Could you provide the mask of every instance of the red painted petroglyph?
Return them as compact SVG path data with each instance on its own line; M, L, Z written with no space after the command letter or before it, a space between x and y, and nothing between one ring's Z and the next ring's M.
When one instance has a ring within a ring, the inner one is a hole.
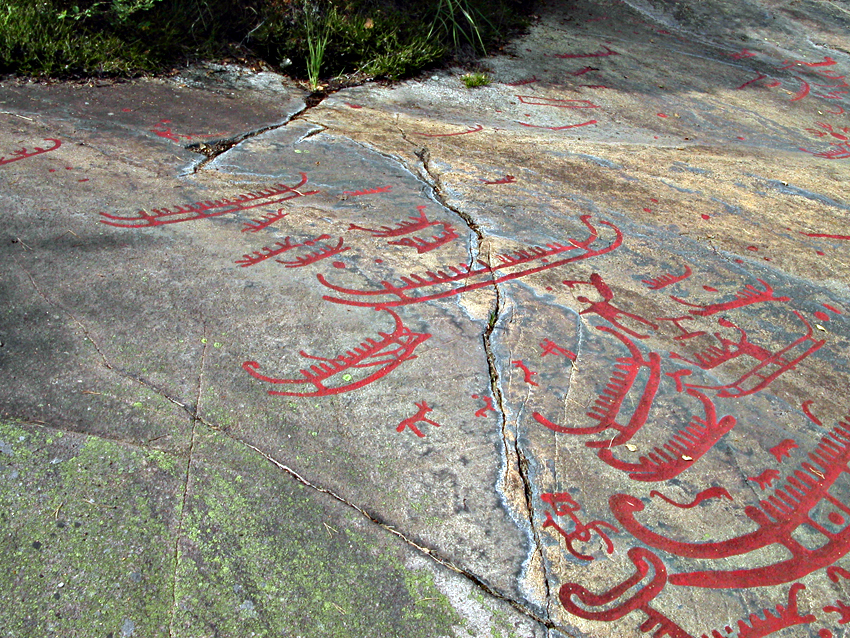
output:
M804 233L799 233L809 237L818 238L824 238L840 240L850 240L850 235L841 235L825 233Z
M823 607L823 611L829 613L837 613L841 615L837 620L838 624L842 625L850 623L850 606L841 600L836 600L834 605Z
M57 150L61 145L61 141L53 138L45 138L44 141L53 143L51 147L33 147L32 151L24 148L12 152L9 158L0 155L0 165L4 165L21 160Z
M597 108L601 107L587 100L556 99L533 96L517 95L521 103L529 105L548 106L552 106L562 108L582 109Z
M444 222L436 221L430 221L425 214L426 205L421 205L416 207L420 214L417 217L411 216L409 221L403 221L398 223L395 227L383 226L376 229L362 227L352 223L349 227L349 231L354 230L366 232L370 234L374 237L388 238L395 237L399 237L423 230L428 227L445 224Z
M651 290L658 290L668 286L682 281L691 276L692 272L690 266L686 265L684 274L678 275L674 275L670 273L663 274L655 278L650 278L641 281Z
M741 90L759 81L759 80L767 78L768 76L758 72L758 76L754 79L748 81L738 86L736 90Z
M567 517L573 524L573 530L567 531L555 521L551 512L546 511L546 519L542 528L553 528L564 539L566 548L569 553L577 558L587 561L593 560L593 556L582 554L573 547L575 542L587 543L596 534L604 541L606 553L612 554L614 550L614 545L604 528L613 533L618 533L618 529L609 523L600 520L596 520L586 523L582 522L577 513L582 508L569 493L565 492L541 494L541 500L548 503L557 517Z
M179 143L183 140L187 140L220 137L224 135L223 133L207 134L200 134L191 135L174 133L170 127L164 126L170 122L170 120L160 120L150 131L154 133L158 136Z
M598 457L609 466L628 473L632 480L647 482L656 482L674 478L689 468L712 448L723 436L734 428L737 419L728 415L718 419L714 404L707 396L689 389L688 394L702 401L705 418L693 416L689 425L660 447L656 447L647 456L640 456L636 463L625 462L615 457L610 445L599 450Z
M536 125L517 121L520 125L533 128L541 128L549 130L556 131L564 130L597 124L599 122L596 120L590 120L582 123L562 126L552 126Z
M382 280L380 289L364 290L346 288L329 283L322 274L317 275L320 283L335 292L347 296L343 298L326 295L323 299L337 303L365 307L384 308L400 306L453 296L506 281L516 279L613 251L621 245L623 237L619 229L608 221L602 221L598 223L611 229L617 235L611 243L596 249L591 246L599 241L598 231L590 222L590 215L580 218L590 232L590 236L582 241L569 239L567 244L558 243L548 244L545 248L535 247L517 250L510 254L498 255L500 264L494 266L480 260L475 265L461 264L435 272L429 271L422 275L413 274L401 278L401 286ZM410 294L434 286L447 286L447 290L416 296ZM398 298L390 301L357 298L391 296ZM578 250L576 255L548 261L552 257L568 254Z
M219 200L198 202L187 205L179 205L173 208L154 209L149 213L143 210L138 212L135 216L122 216L101 212L101 223L122 228L143 228L199 220L276 204L299 197L315 194L318 190L303 192L297 190L307 183L307 175L301 172L301 181L295 186L280 184L258 191ZM271 223L264 219L252 221L244 230L255 232ZM279 212L275 216L274 222L286 215Z
M635 567L635 574L601 594L596 594L577 583L566 583L559 589L559 600L567 612L583 619L607 622L615 621L634 611L641 611L648 617L640 626L640 630L645 633L655 630L654 636L658 638L665 636L672 638L693 638L665 615L651 607L649 603L662 591L667 581L667 571L662 561L651 551L642 547L632 547L627 554Z
M679 329L682 334L674 337L674 341L680 341L689 339L707 334L705 331L691 331L681 325L681 322L695 320L695 317L691 316L682 316L680 317L656 317L655 321L668 321L674 324Z
M834 583L838 583L840 578L846 579L850 579L850 571L838 566L831 566L827 568L827 577Z
M725 498L732 501L732 497L726 489L722 487L717 486L709 488L698 493L692 501L687 503L679 503L656 490L650 491L650 497L657 497L680 509L690 509L695 507L704 501L717 498Z
M283 242L276 242L274 247L264 247L250 254L244 254L242 258L233 262L243 267L249 267L276 256L297 248L304 246L309 246L318 241L322 241L330 238L330 235L321 235L315 239L300 243L293 243L291 237L286 237Z
M730 54L731 58L736 60L748 58L755 57L756 54L752 52L745 48L739 52L734 54Z
M593 58L606 57L615 55L619 55L619 53L613 50L606 45L602 45L602 48L598 51L592 53L576 54L554 54L553 57L561 59L572 59Z
M791 586L788 595L788 605L777 605L774 610L766 609L762 610L763 618L756 614L751 614L748 619L749 624L744 620L737 621L738 631L737 638L763 638L787 628L804 624L809 624L815 621L816 617L812 614L800 615L797 598L798 592L806 589L802 583L796 583ZM711 638L724 638L720 631L714 630L711 634ZM704 634L702 638L710 638Z
M807 62L800 60L791 61L787 60L782 61L785 66L777 67L784 70L795 66L816 67L821 67L832 66L837 64L836 60L828 56L824 56L823 61L813 62Z
M826 344L824 340L813 339L812 327L798 311L793 310L805 327L807 332L793 342L777 351L773 352L749 342L746 333L730 321L721 318L717 321L722 326L735 328L742 335L737 343L715 334L723 348L713 346L696 355L696 361L688 360L675 353L671 353L670 358L683 360L704 369L711 369L745 354L758 362L735 381L724 385L703 385L684 383L688 388L718 390L717 396L722 398L747 396L764 389L781 375L795 368L796 365Z
M781 474L778 470L774 469L765 470L757 476L753 477L748 477L748 480L756 482L761 490L763 491L772 486L773 482L779 478Z
M326 244L320 244L317 250L312 251L305 255L300 256L291 261L286 261L278 259L275 262L285 265L286 268L304 267L339 254L351 249L348 247L344 247L344 241L341 236L335 246L330 246ZM311 244L305 243L302 245L314 245L319 241L317 240Z
M550 354L558 356L563 356L574 362L577 358L577 354L560 346L548 339L544 339L539 345L542 351L540 356L544 357Z
M794 94L790 101L798 101L810 94L811 88L809 83L801 78L797 77L796 79L801 83L800 89Z
M836 533L814 519L812 512L819 503L850 517L850 507L828 491L843 473L850 473L847 463L850 458L850 423L842 422L825 437L798 470L789 475L771 497L759 501L759 506L746 506L745 513L759 528L727 540L697 543L676 540L653 531L636 520L635 514L646 508L641 499L625 494L615 494L608 499L611 511L626 531L646 545L686 558L715 559L741 555L776 544L783 546L791 557L769 565L731 570L682 572L669 576L673 585L708 588L745 588L777 585L801 578L814 571L829 566L850 551L850 524L843 522L844 527ZM819 533L827 540L815 549L806 548L792 537L793 532L803 523Z
M415 403L418 409L415 414L401 421L396 428L396 432L401 432L408 428L414 432L417 437L424 438L425 436L416 425L418 423L425 423L433 426L440 427L440 424L424 416L434 410L427 405L427 402Z
M514 367L522 371L524 375L524 381L529 385L536 386L540 385L532 379L532 376L537 374L537 372L531 371L527 366L522 360L514 360L510 362Z
M485 404L482 408L478 409L475 413L475 417L486 417L488 412L497 412L493 406L493 401L491 397L487 396L480 396L474 393L471 398L483 400Z
M390 245L404 246L413 248L420 254L425 253L438 248L449 243L459 236L453 226L446 222L435 222L435 225L442 225L443 231L437 235L432 236L430 239L423 239L419 237L404 237L400 239L386 242Z
M811 154L816 157L832 160L846 159L850 158L850 144L834 144L829 151L815 152L801 147L800 150ZM834 236L834 238L843 239L850 239L850 236ZM820 236L822 235L815 234L809 236Z
M778 297L774 296L773 288L760 278L756 281L763 286L764 290L757 289L752 284L748 284L741 290L735 293L735 299L726 302L711 304L693 304L672 295L669 297L678 303L697 309L687 311L696 316L707 316L750 305L769 301L786 302L791 298L782 296Z
M810 399L803 401L801 406L802 410L807 417L815 424L819 426L823 426L821 420L814 416L811 411L810 406L815 402Z
M414 352L417 347L432 336L427 333L415 333L404 326L399 316L391 310L384 310L394 319L395 327L392 333L379 332L379 338L370 338L342 355L331 358L313 356L301 350L300 354L303 358L320 362L300 371L303 378L296 379L269 377L258 372L260 364L255 361L246 361L241 367L253 377L265 382L273 384L312 385L316 389L312 391L288 391L268 390L269 395L296 396L325 396L339 394L361 388L382 378L406 361L416 358ZM336 382L342 381L341 385L327 386L329 380ZM364 376L353 376L364 371L370 372Z
M571 288L578 284L591 284L602 298L600 301L594 301L587 297L582 295L576 297L576 301L589 305L583 310L578 315L594 314L605 320L623 332L635 338L642 339L648 338L648 335L639 333L623 325L620 319L627 319L650 327L654 330L658 330L658 325L636 314L628 312L617 307L611 303L614 297L614 293L598 273L592 273L589 282L570 280L562 282Z
M550 421L537 412L532 413L533 418L546 427L558 433L581 435L596 434L612 428L619 433L614 438L585 442L587 447L597 448L617 446L626 443L645 425L660 382L660 356L653 351L645 359L639 349L628 337L604 326L597 328L618 338L629 350L630 356L618 358L611 378L587 416L598 421L598 425L587 427L575 427L558 425ZM634 407L627 423L621 424L618 419L625 400L636 383L640 372L643 368L647 369L648 374L638 404Z
M355 191L343 191L343 195L352 196L361 196L371 194L376 194L388 192L394 187L391 186L380 187L374 188Z
M800 446L792 439L785 439L769 450L779 464L785 458L789 458L791 451L798 448Z
M517 181L514 175L506 175L505 177L492 181L481 180L486 184L491 185L509 184L514 183Z
M569 73L569 75L576 76L580 76L590 72L599 71L599 68L588 66L586 66L573 72Z

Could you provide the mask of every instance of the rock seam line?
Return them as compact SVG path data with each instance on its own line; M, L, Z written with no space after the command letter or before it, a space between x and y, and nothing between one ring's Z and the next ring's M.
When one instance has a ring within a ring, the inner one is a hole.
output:
M197 174L218 157L247 140L267 132L285 127L296 119L300 119L307 112L322 102L324 95L317 99L312 96L305 97L303 107L290 115L282 122L264 127L218 141L213 144L199 143L190 144L183 148L207 156L191 167L191 174ZM317 131L304 136L308 137L322 131Z
M181 498L179 519L174 542L173 559L172 596L172 604L169 625L169 637L174 638L174 626L178 604L177 597L177 584L180 565L180 542L183 536L183 531L186 512L186 505L189 488L197 426L200 412L203 383L204 368L208 348L206 323L202 321L203 330L202 345L197 384L197 392L192 421L192 425L185 469L185 478Z
M527 608L520 602L495 590L475 574L455 565L432 548L419 544L402 532L383 522L366 510L331 490L311 482L278 460L219 426L206 420L198 411L177 400L164 391L138 377L125 373L114 367L93 339L84 324L65 308L48 297L39 289L34 279L22 264L15 258L16 262L27 275L38 294L50 305L63 311L80 327L89 342L93 345L101 359L102 365L119 376L136 382L158 395L183 409L193 420L193 432L196 424L200 423L213 431L220 432L232 440L252 450L297 481L317 492L327 495L354 510L374 524L400 539L405 543L439 564L463 577L492 597L507 603L522 615L550 630L556 630L568 636L573 636L550 620L542 617ZM50 427L58 430L125 443L125 441L45 424L36 420L26 419L26 421L42 427ZM147 446L135 443L137 447L146 448ZM174 635L170 626L170 636ZM181 509L181 525L183 513ZM177 543L180 537L178 532Z
M551 596L542 545L539 532L534 524L533 491L528 474L529 462L520 445L517 430L512 445L508 440L507 433L508 421L501 389L501 381L495 353L492 347L492 335L502 316L504 303L500 286L494 283L495 307L482 334L482 341L488 366L491 389L499 409L501 433L505 460L505 484L508 484L508 474L515 470L522 483L526 519L528 523L534 546L530 554L539 559L543 576L545 592L544 608L547 615L551 604ZM470 255L471 262L481 255L481 250L486 237L480 226L471 215L449 204L443 191L440 177L433 172L430 163L430 150L423 145L413 152L421 163L427 185L431 188L437 201L464 221L477 238L476 255ZM396 126L403 139L415 147L419 146L408 138L405 132L396 121ZM513 465L509 458L509 447L517 459Z

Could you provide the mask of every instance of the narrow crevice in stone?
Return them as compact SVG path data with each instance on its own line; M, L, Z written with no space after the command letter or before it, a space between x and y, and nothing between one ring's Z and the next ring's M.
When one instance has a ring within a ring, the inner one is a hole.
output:
M480 577L455 564L441 555L437 550L425 546L417 542L403 532L393 527L368 511L329 489L315 484L291 468L255 446L231 434L227 433L230 438L250 449L303 485L315 491L326 495L354 510L374 524L398 538L408 545L442 566L467 579L489 596L507 603L519 613L550 630L555 629L563 633L564 630L547 618L542 617L531 610L521 602L496 590Z
M528 474L528 461L520 447L517 432L512 443L508 440L508 420L501 388L501 383L495 354L492 347L492 335L501 317L503 306L502 291L494 281L495 303L482 336L483 345L487 361L492 393L500 414L501 429L506 467L505 472L511 471L508 465L510 461L509 446L517 460L516 470L522 482L527 520L534 543L533 553L539 558L543 575L545 594L545 607L547 614L551 600L551 596L540 537L533 519L533 492ZM481 253L485 237L484 233L472 216L448 204L439 176L431 169L430 152L427 147L417 147L414 153L421 162L424 174L440 204L463 220L477 239L476 254L471 256L471 261L475 261ZM403 138L416 147L402 129L396 125Z
M178 607L177 592L177 587L179 564L179 547L184 525L186 504L188 495L197 425L200 421L199 416L200 412L205 361L207 352L206 325L204 323L200 365L198 375L196 400L192 417L192 425L185 469L185 477L180 504L180 512L174 544L173 556L172 599L171 613L169 625L169 636L174 637L174 625Z
M204 155L205 159L198 162L192 169L192 174L196 174L202 170L217 157L243 142L264 133L284 127L293 121L301 117L324 100L327 94L319 92L310 94L305 98L303 107L291 115L282 122L211 143L202 142L190 144L184 147L188 150Z

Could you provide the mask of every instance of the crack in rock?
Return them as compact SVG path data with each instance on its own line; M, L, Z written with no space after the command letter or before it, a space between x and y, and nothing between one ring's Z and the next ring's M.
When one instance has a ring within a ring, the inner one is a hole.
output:
M304 100L304 106L287 117L283 122L261 128L211 143L200 142L191 144L183 147L187 150L204 155L205 159L201 160L192 167L191 174L196 174L202 170L210 163L219 156L245 141L267 132L285 127L296 119L302 119L303 115L321 103L327 95L323 93L314 93L307 96ZM317 131L304 137L308 137L322 131Z

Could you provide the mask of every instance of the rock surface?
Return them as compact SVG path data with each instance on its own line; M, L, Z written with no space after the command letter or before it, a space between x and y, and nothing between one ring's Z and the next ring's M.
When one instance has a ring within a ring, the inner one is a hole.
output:
M725 638L839 636L850 619L850 423L847 403L850 299L848 245L850 14L840 2L634 2L543 3L529 33L485 63L494 82L485 88L465 89L457 70L388 87L367 85L338 92L308 109L305 93L282 77L214 66L189 70L177 79L82 85L4 83L0 89L0 208L3 212L0 343L0 549L0 627L6 636L652 636Z

